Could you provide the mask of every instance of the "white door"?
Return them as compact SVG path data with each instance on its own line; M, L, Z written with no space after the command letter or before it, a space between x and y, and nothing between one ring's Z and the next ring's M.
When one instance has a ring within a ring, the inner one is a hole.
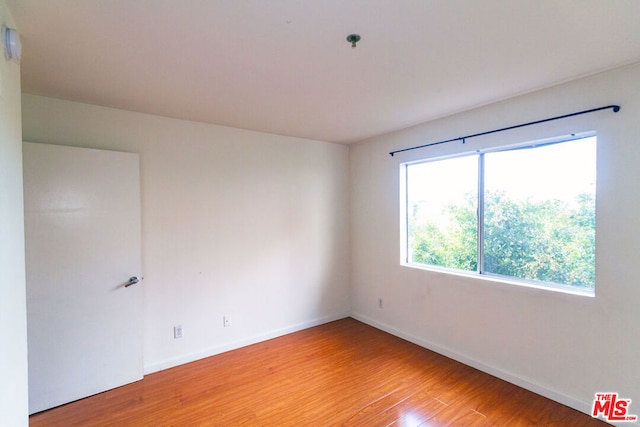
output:
M29 384L29 412L34 413L141 379L143 374L142 343L142 282L128 286L131 276L141 280L141 241L139 163L138 154L30 143L24 143L24 176Z

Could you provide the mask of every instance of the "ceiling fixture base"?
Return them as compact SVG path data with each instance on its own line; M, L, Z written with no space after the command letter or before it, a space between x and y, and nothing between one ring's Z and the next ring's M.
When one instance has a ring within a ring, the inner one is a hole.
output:
M361 36L359 34L355 34L355 33L347 36L346 39L351 45L352 48L355 48L358 41L359 42L361 40Z

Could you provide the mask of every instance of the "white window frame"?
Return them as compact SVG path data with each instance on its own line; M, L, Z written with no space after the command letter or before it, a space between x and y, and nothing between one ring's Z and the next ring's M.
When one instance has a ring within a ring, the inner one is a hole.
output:
M496 274L483 271L484 263L483 257L484 249L482 248L484 236L483 230L484 226L484 182L482 169L484 164L480 159L484 154L528 148L532 148L578 140L597 136L596 131L590 131L544 139L469 151L454 154L404 162L400 164L400 244L401 266L478 279L485 281L495 282L591 297L595 297L595 283L593 289L551 282L524 279L515 277ZM478 158L478 226L477 234L478 238L478 266L475 272L439 266L409 262L408 224L409 220L408 214L409 210L407 188L408 166L461 157L471 156L476 154ZM597 216L596 218L596 231L597 229Z

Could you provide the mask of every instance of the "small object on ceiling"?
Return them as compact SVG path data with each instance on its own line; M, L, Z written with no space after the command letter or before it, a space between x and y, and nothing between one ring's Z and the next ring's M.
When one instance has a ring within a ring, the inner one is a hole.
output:
M5 56L7 60L13 60L19 61L20 59L22 47L19 35L15 29L9 28L3 25L1 29L2 44L3 44L5 52Z
M346 37L346 40L351 43L351 47L354 48L356 47L357 41L358 43L361 39L361 36L358 34L353 33L355 34L351 34Z

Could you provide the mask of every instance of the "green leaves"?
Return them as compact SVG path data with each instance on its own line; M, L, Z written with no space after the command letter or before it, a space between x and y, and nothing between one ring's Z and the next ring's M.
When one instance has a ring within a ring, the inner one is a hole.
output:
M595 200L593 194L581 194L574 202L554 201L513 200L502 192L487 192L485 196L484 249L484 272L517 278L590 288L595 285ZM409 235L412 262L470 271L477 271L478 256L477 251L477 218L476 205L473 195L469 195L462 204L447 206L445 214L449 221L445 224L413 220Z

